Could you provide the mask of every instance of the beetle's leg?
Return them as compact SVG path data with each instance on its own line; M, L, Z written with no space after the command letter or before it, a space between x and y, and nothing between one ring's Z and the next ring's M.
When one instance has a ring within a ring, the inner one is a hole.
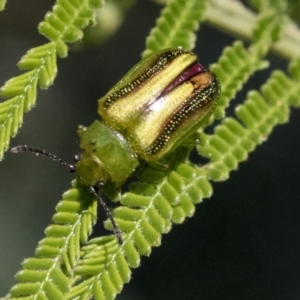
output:
M119 228L115 221L113 216L102 197L98 194L94 186L89 186L89 189L92 194L96 197L103 208L106 214L107 218L111 221L113 228L114 233L117 239L119 244L122 245L123 243L123 241L120 229Z

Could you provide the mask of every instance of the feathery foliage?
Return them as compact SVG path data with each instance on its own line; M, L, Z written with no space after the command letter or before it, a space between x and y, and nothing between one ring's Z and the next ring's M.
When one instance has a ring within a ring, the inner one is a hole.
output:
M93 8L100 6L102 1L100 0L87 0L81 1L61 0L53 7L53 11L47 14L44 21L39 26L39 31L48 38L50 42L32 49L23 56L18 65L21 70L29 70L21 75L8 80L0 90L0 96L10 98L0 105L0 159L2 159L4 151L8 149L10 138L15 136L23 120L24 113L29 111L34 105L36 101L37 91L37 85L44 89L49 87L53 82L57 73L57 64L56 59L58 54L61 58L66 57L68 49L65 42L75 42L82 38L83 34L81 29L87 26L92 20L94 16Z
M225 110L238 91L242 88L244 83L248 81L250 76L254 74L256 71L261 70L267 67L269 63L261 59L267 54L267 53L272 43L276 42L280 33L282 23L284 16L278 13L275 10L270 12L268 11L261 14L254 30L254 42L247 51L240 41L236 41L233 46L225 48L217 64L211 65L211 70L216 73L221 83L222 91L218 106L214 112L214 116L217 120L223 118L225 114Z
M211 186L204 176L202 171L187 164L177 164L172 170L158 170L151 167L145 169L139 177L141 181L130 185L130 192L123 194L121 201L122 206L118 207L114 212L115 219L123 233L124 244L118 247L115 237L104 237L91 240L89 244L83 248L83 258L76 268L74 273L80 276L84 276L85 280L72 288L66 299L73 299L79 296L85 298L91 298L94 292L95 299L113 299L122 288L123 284L129 281L131 272L130 268L139 267L141 255L150 255L151 247L158 247L161 242L161 235L170 231L172 223L183 223L185 218L193 215L195 208L194 204L199 203L202 199L211 195L212 191Z
M90 193L78 188L74 182L73 188L64 194L62 199L58 204L56 208L56 213L53 217L53 223L45 231L46 237L40 241L35 253L35 257L31 258L25 259L23 263L23 270L16 275L16 279L20 282L11 289L10 294L11 298L26 299L58 299L64 299L64 294L67 293L74 280L74 268L77 264L80 257L80 245L86 243L94 225L96 220L97 203Z
M169 165L167 169L151 165L145 166L138 175L138 181L129 185L129 190L120 197L120 206L113 211L116 222L122 232L124 243L120 246L113 235L92 239L88 239L96 219L96 200L82 187L76 181L57 206L52 225L46 229L46 238L39 243L35 256L24 261L22 270L16 276L18 283L10 290L9 299L114 299L131 277L131 269L139 266L142 255L150 255L152 247L161 245L162 234L170 231L173 223L179 224L194 214L196 204L212 195L211 180L218 181L227 179L230 171L235 170L240 162L246 160L250 152L268 137L276 125L287 122L291 106L300 107L300 59L296 57L289 62L289 76L281 71L275 71L259 91L250 91L245 102L236 108L236 116L223 119L211 135L201 132L200 137L201 144L196 147L200 154L208 159L207 164L197 167L185 159L190 149L183 147L178 149L167 158ZM52 83L56 75L56 56L65 57L67 53L66 42L72 42L82 37L81 28L86 27L93 17L93 8L100 5L100 1L58 0L51 13L47 14L38 30L52 41L30 51L19 61L19 67L29 71L8 81L1 90L2 95L10 98L0 106L1 137L0 144L2 151L8 147L9 137L15 135L22 121L23 113L31 108L35 102L37 85L45 89ZM259 11L252 37L253 41L247 49L241 41L234 42L232 46L226 47L218 61L211 68L217 75L222 85L222 95L214 114L215 119L224 118L226 109L237 93L254 73L268 66L268 62L265 58L273 44L280 40L285 25L288 20L285 7L281 1L254 1ZM143 54L143 58L160 49L180 45L191 50L194 45L194 32L205 15L207 1L197 1L172 0L162 11L156 25L147 40L147 48ZM105 224L108 229L113 229L109 221Z
M236 108L236 113L239 120L228 117L220 125L215 128L215 134L209 136L202 133L201 140L202 144L198 147L200 154L210 159L207 170L207 174L208 178L217 181L228 179L229 172L236 169L239 163L247 159L249 153L253 151L257 145L265 141L267 137L275 126L287 122L289 116L290 106L299 106L300 101L299 97L300 89L299 81L291 79L282 72L276 71L262 87L261 92L253 91L249 93L245 103Z
M187 2L183 0L181 1L172 1L162 10L161 15L156 22L156 26L151 31L146 40L146 49L141 56L144 58L161 49L180 46L186 49L190 50L194 48L196 38L194 32L199 27L199 23L203 18L206 7L207 0L202 1L192 0L187 3Z

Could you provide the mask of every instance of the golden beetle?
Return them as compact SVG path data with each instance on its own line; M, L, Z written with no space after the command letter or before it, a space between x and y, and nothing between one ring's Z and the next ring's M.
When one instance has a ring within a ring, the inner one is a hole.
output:
M160 51L141 61L134 67L103 97L99 99L98 112L103 122L97 120L88 128L79 126L80 147L84 150L75 166L76 174L85 185L95 185L99 182L105 183L108 179L117 182L124 181L134 170L139 165L138 158L151 163L159 160L172 151L200 127L212 113L217 103L220 92L220 85L216 76L206 69L199 63L195 54L181 48L173 48Z
M18 146L12 149L14 153L26 150L47 155L70 167L70 171L75 171L80 182L89 187L91 192L96 195L106 212L113 225L118 241L122 243L121 234L109 210L95 188L103 186L107 182L121 183L129 177L139 164L139 159L152 163L157 162L180 145L206 122L215 109L220 93L220 85L216 76L211 72L205 69L199 62L196 55L179 47L162 50L141 61L135 66L103 97L99 99L98 112L102 121L96 120L89 127L79 126L80 147L84 151L75 157L75 166L65 164L54 155L26 146Z

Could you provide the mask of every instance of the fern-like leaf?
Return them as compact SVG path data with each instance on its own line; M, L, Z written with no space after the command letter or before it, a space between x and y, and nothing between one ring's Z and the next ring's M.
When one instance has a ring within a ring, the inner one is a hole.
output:
M173 170L160 170L150 167L143 170L139 177L142 181L130 185L130 192L124 194L121 199L122 206L114 210L114 217L123 234L124 243L119 247L114 236L108 236L91 240L82 250L82 260L75 270L75 274L86 279L72 287L66 299L73 299L77 297L81 299L87 299L93 296L97 299L114 299L116 295L122 288L123 284L129 281L131 273L130 268L139 267L141 255L149 255L152 247L160 246L161 240L161 235L171 230L172 222L181 223L188 217L193 215L195 208L194 204L199 202L204 198L212 195L212 187L203 175L203 171L186 163L178 164ZM111 229L111 223L106 223L107 227Z
M211 66L211 70L216 73L221 83L222 91L218 106L214 113L214 118L219 119L223 118L225 114L225 109L229 106L229 101L233 99L237 92L241 89L243 85L256 71L261 70L267 67L268 63L261 59L266 55L272 44L279 39L284 23L284 17L273 10L269 10L265 13L262 13L259 18L254 29L255 43L247 50L240 41L234 42L233 46L225 48L218 62Z
M40 33L45 35L52 41L44 45L32 49L23 56L18 65L21 70L29 70L28 72L7 81L4 86L0 89L0 96L11 98L0 104L0 161L3 157L3 152L8 149L10 138L16 135L18 129L22 123L24 113L30 110L34 105L36 101L37 91L37 84L42 88L48 88L53 82L57 73L57 63L56 61L57 55L64 58L67 54L67 47L65 43L76 41L82 37L82 33L81 29L86 26L93 18L94 8L100 6L102 2L101 0L86 0L82 1L66 0L59 0L54 7L52 12L47 14L44 21L40 24L39 29Z
M73 281L74 269L80 257L80 243L86 243L96 219L97 202L90 193L78 188L77 184L73 183L73 188L63 195L63 199L56 207L57 212L53 218L54 224L50 225L45 231L46 237L39 243L35 253L35 257L26 259L23 263L23 270L19 272L15 277L20 282L11 288L10 295L11 298L26 299L64 299L64 294L68 292Z
M56 5L54 5L52 12L47 14L44 21L40 23L39 28L40 33L46 36L49 40L56 41L62 40L65 42L73 42L78 40L82 38L83 34L81 29L87 26L93 17L94 13L93 8L101 5L103 1L99 0L83 0L79 1L65 0L58 0Z
M220 99L217 107L214 113L214 118L219 119L223 118L225 114L225 109L229 106L229 101L233 99L237 92L241 89L243 85L249 78L255 72L259 70L263 69L268 66L268 63L259 59L254 59L251 55L243 45L241 41L236 41L233 45L225 48L222 54L217 63L212 65L210 69L215 73L216 73L221 83L222 91Z
M48 87L53 81L56 74L56 61L55 46L52 42L45 45L31 50L28 54L24 56L20 62L20 66L24 68L30 65L36 65L33 69L19 76L13 78L5 83L5 84L1 89L1 96L6 97L10 97L10 99L0 104L0 160L3 156L3 151L8 148L10 137L15 136L23 120L23 115L33 107L36 101L36 92L38 83L43 88Z
M211 160L208 164L200 168L189 163L178 163L178 157L186 158L186 148L178 148L169 158L171 163L169 169L161 169L157 166L148 166L138 174L139 182L129 185L129 191L120 197L122 206L114 210L113 215L123 235L124 244L119 245L113 235L90 240L84 247L80 248L80 243L86 243L95 219L95 203L82 187L76 185L64 195L64 199L58 204L54 222L46 231L46 238L40 243L36 253L37 258L32 258L25 261L24 270L16 275L19 282L11 291L11 297L51 299L114 299L131 276L131 269L139 266L142 255L150 255L152 247L160 246L162 234L170 231L173 223L181 223L195 212L195 204L212 195L212 189L209 179L222 180L228 177L229 172L237 167L259 143L265 140L275 125L284 123L288 119L289 105L299 106L299 60L295 59L290 67L291 79L281 72L274 73L269 81L261 88L261 93L251 91L246 102L237 109L238 120L231 118L225 119L215 130L213 135L202 135L199 152ZM223 95L214 117L222 117L229 102L249 77L256 71L267 65L262 60L273 42L280 38L281 26L281 15L276 15L276 9L267 6L256 24L254 44L247 50L240 41L225 50L218 64L213 66L213 71L219 76L223 89ZM166 47L182 45L191 50L191 37L197 23L193 21L202 19L206 1L194 1L173 0L165 9L158 23L157 30L153 31L147 42L148 50L144 55ZM88 1L70 0L60 0L57 4L65 10L55 8L40 26L40 31L53 40L56 52L64 55L66 51L65 41L78 39L82 33L80 28L86 25L91 16L84 6ZM43 56L28 54L20 61L20 67L34 71L38 69ZM7 105L22 92L21 84L7 85L6 95L14 98L8 100ZM47 69L57 65L49 63L43 74L36 74L36 83L46 87L49 78ZM66 11L70 5L82 5L82 14L71 18ZM111 222L104 223L108 229L112 229ZM24 76L18 80L28 82L28 78ZM62 26L63 22L74 25ZM3 105L4 115L8 113Z
M243 124L232 118L226 118L220 126L216 127L215 134L211 135L202 134L201 138L202 144L198 148L200 153L211 160L207 167L208 177L216 181L227 179L230 171L236 169L239 162L243 161L248 157L248 153L254 150L256 146L265 141L270 133L276 125L287 122L289 114L289 105L300 106L300 83L289 78L282 72L276 70L266 84L262 86L261 93L255 92L250 92L245 103L236 108L236 113L239 119Z
M183 0L171 0L169 4L162 10L161 16L157 19L155 28L151 32L146 41L146 49L142 55L143 58L148 56L155 52L165 48L172 47L181 46L186 49L190 50L194 48L195 36L193 32L198 28L199 24L203 17L206 7L207 1L191 0L187 1Z
M152 247L160 245L161 235L171 229L172 223L180 223L193 214L195 209L194 204L211 195L212 189L208 179L220 180L225 178L230 170L235 169L238 163L246 158L249 152L265 139L276 124L280 124L286 121L288 117L288 105L299 91L294 88L293 94L286 97L274 97L271 93L263 91L263 95L256 92L251 93L245 104L239 109L237 114L244 125L229 117L216 129L216 133L212 136L202 135L204 145L200 149L201 153L210 159L210 163L202 168L193 167L187 163L176 165L174 169L168 170L162 170L152 167L143 170L139 177L141 181L130 186L130 192L124 194L121 199L122 206L114 211L115 220L124 234L124 244L118 247L116 240L108 237L92 240L88 246L84 247L82 259L75 272L78 276L82 276L85 280L74 285L67 297L71 299L78 297L82 299L90 298L93 296L97 299L113 299L130 277L130 269L140 265L140 255L149 255ZM279 35L280 28L269 19L269 15L265 15L258 22L256 30L259 34L264 25L271 25L264 28L272 36L264 45L262 37L258 34L255 45L248 52L239 41L223 56L233 64L232 70L238 67L235 78L225 86L228 101L254 71L266 66L262 59L271 45ZM226 63L225 60L218 66L228 77L232 76L231 64ZM225 100L221 106L221 112L228 105ZM111 223L106 223L107 227L111 229ZM237 148L229 148L231 143ZM231 87L235 81L239 82ZM221 170L218 170L222 162Z

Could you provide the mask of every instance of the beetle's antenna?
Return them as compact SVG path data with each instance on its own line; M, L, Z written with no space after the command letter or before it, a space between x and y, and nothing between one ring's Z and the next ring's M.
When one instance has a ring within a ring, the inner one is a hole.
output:
M92 194L96 197L103 208L106 214L107 218L111 221L113 228L113 230L119 244L122 245L123 243L123 241L120 229L119 228L115 221L113 216L111 212L108 208L105 202L102 197L98 194L94 186L89 186L89 189Z
M19 153L23 152L28 151L37 155L42 155L48 157L54 161L58 161L60 164L65 166L69 168L70 172L75 172L75 168L74 165L69 164L65 162L60 158L53 154L45 151L46 150L42 150L27 146L28 145L18 145L18 146L11 148L10 152L11 151L13 153Z

